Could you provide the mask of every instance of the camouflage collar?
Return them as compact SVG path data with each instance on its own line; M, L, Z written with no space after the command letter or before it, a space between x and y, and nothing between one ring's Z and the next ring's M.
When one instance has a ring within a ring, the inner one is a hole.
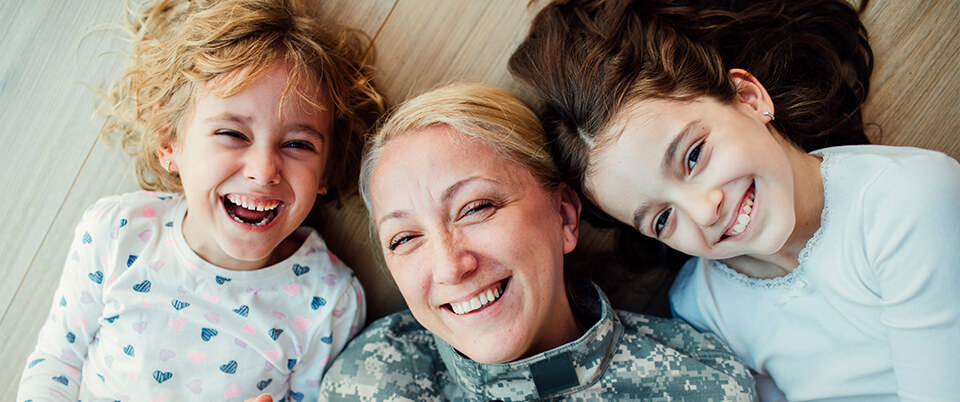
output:
M532 398L542 398L561 397L590 387L601 378L615 352L624 328L603 291L594 284L595 293L581 304L594 306L576 317L582 322L595 322L579 339L557 348L513 362L498 364L480 364L464 356L438 337L434 336L438 351L451 376L470 400L528 400Z

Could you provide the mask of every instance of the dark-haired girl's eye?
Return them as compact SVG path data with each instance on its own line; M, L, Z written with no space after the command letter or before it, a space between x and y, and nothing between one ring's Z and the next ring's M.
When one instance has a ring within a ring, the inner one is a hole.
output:
M688 173L693 171L699 162L701 155L702 149L704 145L704 142L700 142L690 149L685 159L685 166Z
M663 230L666 226L672 213L672 209L666 209L654 218L653 231L655 236L659 238Z

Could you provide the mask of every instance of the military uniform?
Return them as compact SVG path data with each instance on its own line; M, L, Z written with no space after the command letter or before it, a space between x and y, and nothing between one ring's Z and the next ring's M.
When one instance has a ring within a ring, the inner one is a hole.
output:
M581 323L594 323L579 339L545 352L512 362L500 364L480 364L464 356L420 325L408 310L396 313L374 322L341 353L324 377L321 387L321 399L374 401L395 400L499 400L508 401L546 399L582 400L645 400L747 401L755 399L753 380L747 369L729 350L712 335L700 334L684 322L613 310L602 290L594 286L595 293L578 304L584 308L577 316Z

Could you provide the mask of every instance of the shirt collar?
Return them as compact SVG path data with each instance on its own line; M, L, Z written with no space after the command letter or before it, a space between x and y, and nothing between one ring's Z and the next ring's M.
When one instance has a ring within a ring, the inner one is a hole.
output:
M438 337L434 336L439 353L453 379L471 399L499 399L503 400L556 397L572 393L591 386L600 378L607 367L623 333L623 327L603 291L594 284L590 293L575 305L586 306L577 316L581 323L591 322L595 323L579 338L559 347L513 362L497 364L483 364L475 362L456 351L453 347Z

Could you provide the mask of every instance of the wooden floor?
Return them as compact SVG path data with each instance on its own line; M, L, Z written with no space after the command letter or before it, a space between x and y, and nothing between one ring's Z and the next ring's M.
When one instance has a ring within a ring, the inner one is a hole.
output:
M93 28L120 19L122 1L6 0L0 3L0 127L0 143L6 144L0 154L0 203L8 206L0 210L0 312L0 401L14 399L22 365L46 316L75 225L83 209L102 196L136 189L130 160L96 138L102 121L94 116L97 95L91 88L102 87L117 74L127 45L109 32ZM443 83L463 80L486 82L525 95L522 88L507 74L505 62L524 34L535 10L527 8L527 0L314 0L329 19L361 28L370 35L377 50L381 85L394 103ZM937 149L960 158L960 6L957 0L874 1L864 17L877 58L872 94L865 111L865 121L876 124L870 133L875 142ZM336 214L324 233L333 250L356 270L367 289L372 318L403 307L390 280L378 266L366 240L365 219L360 205L352 204ZM588 233L582 245L588 247L605 241L602 232Z

